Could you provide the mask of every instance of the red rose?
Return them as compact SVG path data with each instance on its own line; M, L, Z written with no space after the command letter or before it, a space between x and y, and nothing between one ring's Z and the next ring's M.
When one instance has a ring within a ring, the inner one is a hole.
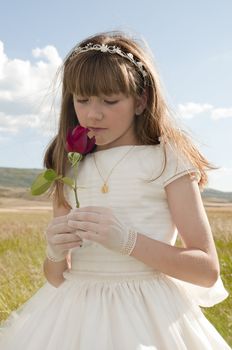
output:
M88 153L94 148L95 144L95 137L94 137L90 139L87 134L89 131L89 129L78 125L77 127L76 127L72 130L68 130L68 132L66 142L66 148L68 152L75 152L79 153L83 155Z

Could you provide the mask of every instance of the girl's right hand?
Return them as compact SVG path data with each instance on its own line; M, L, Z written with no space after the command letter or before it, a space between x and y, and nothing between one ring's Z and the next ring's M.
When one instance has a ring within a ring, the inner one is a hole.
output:
M57 262L61 261L65 259L69 249L71 249L82 245L82 240L76 233L75 235L76 230L68 226L68 222L67 215L53 218L49 224L45 232L45 236L47 241L47 255L48 259L52 261Z

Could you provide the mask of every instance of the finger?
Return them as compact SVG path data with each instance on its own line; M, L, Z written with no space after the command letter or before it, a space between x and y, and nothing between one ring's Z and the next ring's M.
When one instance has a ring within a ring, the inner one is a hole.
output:
M65 223L63 223L57 224L48 228L47 230L47 234L52 235L58 234L69 233L73 232L73 228L72 228L68 225L68 221Z
M67 221L67 215L62 216L55 217L51 220L51 224L53 224L65 222Z
M76 212L68 215L68 221L70 220L83 221L97 223L100 221L101 221L101 214L97 213L87 212Z
M83 242L75 242L73 243L66 243L62 245L59 245L59 248L63 250L63 251L68 250L73 248L82 246Z
M99 225L95 223L90 222L86 222L70 220L68 221L68 225L74 229L85 231L92 231L98 233L99 227ZM78 230L78 235L80 235L80 233Z
M103 214L86 212L77 213L78 212L68 215L68 223L70 219L72 221L84 222L88 222L98 224L109 224L111 221L111 215L105 213Z
M79 236L83 239L94 241L99 243L101 242L101 238L100 235L95 232L89 231L81 231L77 233L79 234Z
M86 206L88 207L83 207L74 209L72 212L72 213L83 212L89 212L93 213L92 212L101 214L108 213L112 211L112 209L107 207L90 206ZM70 215L69 213L68 215Z
M57 234L52 237L50 241L52 241L52 243L57 245L65 243L79 242L82 241L81 237L74 234Z
M82 238L80 237L78 231L76 229L73 233L74 235L80 239Z

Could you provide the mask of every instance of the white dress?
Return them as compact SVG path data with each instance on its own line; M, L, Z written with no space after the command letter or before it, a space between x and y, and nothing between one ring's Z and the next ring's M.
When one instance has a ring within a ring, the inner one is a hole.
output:
M199 306L211 306L226 298L227 294L220 279L212 288L199 287L164 275L130 256L124 256L107 249L100 245L86 240L81 248L71 250L72 267L70 271L64 271L65 282L56 288L47 283L28 301L16 312L12 314L2 329L0 340L0 350L149 350L228 350L229 346L202 313ZM187 161L177 158L170 146L167 152L167 166L161 176L164 159L163 145L135 146L128 154L114 169L109 179L109 193L101 193L102 180L94 164L93 154L88 154L79 167L78 184L86 188L79 190L80 206L102 206L111 207L120 220L149 237L174 245L177 233L169 212L164 188L166 184L187 173L198 173ZM121 146L95 153L97 164L102 173L107 175L116 163L132 146ZM75 207L74 198L71 191L65 191L70 203ZM145 181L158 177L154 182Z

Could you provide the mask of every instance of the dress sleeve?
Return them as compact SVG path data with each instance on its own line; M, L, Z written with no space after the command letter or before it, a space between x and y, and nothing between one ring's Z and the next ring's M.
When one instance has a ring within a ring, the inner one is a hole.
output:
M177 150L173 144L171 144L165 143L164 145L163 143L164 159L164 165L165 167L162 175L163 179L163 184L164 188L166 186L175 180L187 174L189 174L192 178L196 178L199 183L201 176L201 175L199 170L183 155ZM166 165L165 162L165 157L166 159Z

